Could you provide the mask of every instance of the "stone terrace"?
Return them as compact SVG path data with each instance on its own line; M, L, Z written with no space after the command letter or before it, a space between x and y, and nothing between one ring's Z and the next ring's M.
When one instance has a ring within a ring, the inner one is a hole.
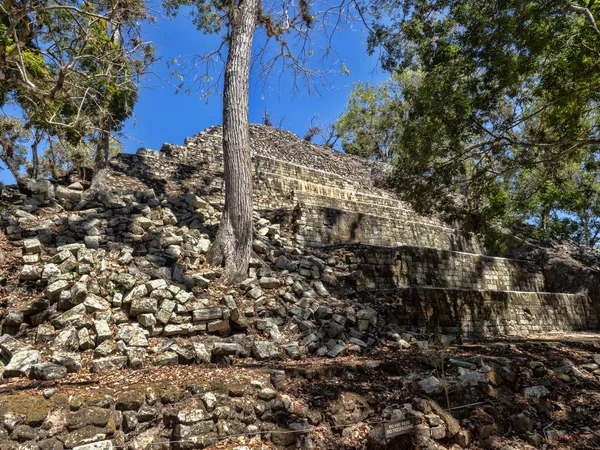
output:
M303 246L330 249L332 245L351 250L348 266L354 268L352 284L358 292L399 290L398 296L412 306L402 309L406 328L423 322L422 308L442 295L448 295L461 304L460 313L439 312L447 329L471 333L524 333L566 329L583 329L598 326L598 319L594 304L584 292L548 287L540 262L489 257L476 237L468 236L434 218L419 215L386 188L385 180L392 170L388 165L351 156L306 142L292 133L259 125L250 125L253 160L255 206L260 213L278 212L292 222L296 242ZM213 127L185 141L183 146L164 144L159 152L141 148L136 155L122 155L113 163L112 186L124 193L150 188L167 196L190 192L221 199L223 188L221 142L221 127ZM548 313L548 305L563 305L552 314ZM460 299L477 298L477 312L474 303ZM406 293L418 288L420 293Z

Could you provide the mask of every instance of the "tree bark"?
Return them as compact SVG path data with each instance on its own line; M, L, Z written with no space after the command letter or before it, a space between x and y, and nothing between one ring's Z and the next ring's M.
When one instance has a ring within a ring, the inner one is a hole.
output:
M38 154L38 148L40 141L41 143L42 135L37 130L33 142L31 146L32 154L32 170L31 177L34 179L38 179L41 175L39 155Z
M0 152L0 160L4 163L17 182L22 176L19 171L19 168L15 162L12 156L14 153L14 148L13 144L10 140L6 139L0 139L0 145L2 146L2 150Z
M230 11L231 34L224 78L223 119L223 150L224 162L225 206L216 238L207 255L209 264L223 266L225 270L222 279L223 284L233 284L246 278L251 255L253 234L252 213L252 193L251 158L248 123L248 97L250 64L252 44L255 31L259 0L241 0Z
M103 121L102 128L99 133L99 137L94 162L94 171L90 188L90 194L100 199L108 198L108 187L107 180L108 164L110 156L110 139L112 122L110 116L107 116Z

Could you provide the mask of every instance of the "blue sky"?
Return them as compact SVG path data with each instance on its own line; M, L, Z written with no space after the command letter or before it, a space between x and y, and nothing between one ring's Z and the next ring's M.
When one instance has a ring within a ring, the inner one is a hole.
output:
M173 20L160 19L157 23L146 27L145 38L153 42L157 49L157 55L160 59L152 69L159 77L150 76L143 83L144 87L135 108L134 118L127 122L124 133L132 139L123 140L125 152L133 153L140 147L159 149L164 141L181 145L185 139L211 126L221 124L221 100L220 91L202 99L202 89L207 89L206 85L185 85L191 88L191 94L176 93L174 88L159 78L168 79L173 66L166 64L176 58L180 62L186 56L203 54L215 48L221 40L215 36L207 36L196 30L185 12ZM318 122L325 124L332 122L343 112L352 84L360 80L374 82L383 81L387 76L378 66L376 56L368 56L366 50L366 31L358 24L355 30L344 30L334 35L333 46L337 55L330 58L329 65L333 71L327 78L328 88L319 88L319 95L311 95L300 92L292 92L292 74L285 71L280 78L279 73L266 80L261 78L256 66L251 74L250 93L250 123L261 123L265 107L275 124L282 120L281 126L302 136L309 126L313 116L318 115ZM15 182L8 170L0 170L0 181L7 183ZM314 68L320 67L318 62L321 56L316 48ZM185 71L185 81L190 80L193 75ZM216 65L213 75L217 75L222 66ZM344 73L342 63L348 68L349 74Z

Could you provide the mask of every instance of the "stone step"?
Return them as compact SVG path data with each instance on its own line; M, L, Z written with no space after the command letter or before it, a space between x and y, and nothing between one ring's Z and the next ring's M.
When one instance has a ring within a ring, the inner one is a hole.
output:
M471 335L522 335L558 331L571 331L597 329L600 319L594 314L593 301L585 294L538 292L526 292L472 289L446 289L434 287L419 287L391 290L377 294L381 301L387 302L387 317L401 329L411 331Z
M301 218L298 222L299 228L297 239L301 244L310 247L319 247L334 244L363 244L381 247L395 247L405 245L409 245L468 252L473 254L482 253L482 246L475 238L468 239L452 228L421 222L419 215L412 219L386 217L375 214L359 213L338 209L312 205L305 202Z
M508 291L542 292L546 290L546 283L539 263L533 261L512 259L420 246L405 245L391 248L371 246L336 246L335 249L351 251L352 256L345 258L363 275L357 281L358 290L371 289L388 289L418 286L444 288L457 288Z

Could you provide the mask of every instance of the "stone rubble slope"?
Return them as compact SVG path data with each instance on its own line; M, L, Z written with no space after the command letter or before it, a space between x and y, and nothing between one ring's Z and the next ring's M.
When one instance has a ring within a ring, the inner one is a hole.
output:
M0 348L7 361L4 377L31 376L40 379L55 379L81 367L79 352L92 353L91 370L95 372L195 362L217 362L234 357L251 357L258 360L297 359L306 354L334 357L350 353L359 353L376 343L377 312L357 301L330 294L326 283L338 284L351 271L347 265L333 257L326 260L305 252L286 237L280 226L260 217L255 218L254 258L247 279L234 289L225 289L218 284L219 271L205 265L205 256L219 219L221 204L211 202L192 194L170 198L156 198L152 190L122 197L108 205L88 204L74 193L81 193L77 186L59 187L55 191L56 205L40 207L15 193L10 207L2 213L3 227L19 272L18 285L39 293L32 301L21 303L18 295L9 295ZM30 344L22 344L21 336L29 338Z

